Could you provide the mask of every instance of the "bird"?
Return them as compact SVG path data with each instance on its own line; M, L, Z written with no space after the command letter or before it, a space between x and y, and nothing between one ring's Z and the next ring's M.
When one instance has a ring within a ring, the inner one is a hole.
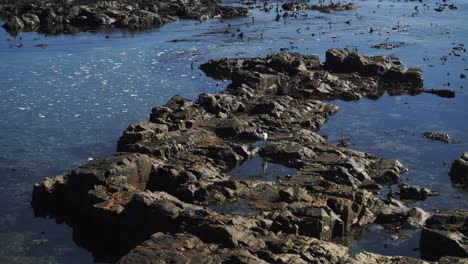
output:
M263 132L262 135L262 139L263 141L267 141L268 138L268 134L265 132Z
M268 162L264 160L262 162L262 170L263 176L265 176L268 165Z

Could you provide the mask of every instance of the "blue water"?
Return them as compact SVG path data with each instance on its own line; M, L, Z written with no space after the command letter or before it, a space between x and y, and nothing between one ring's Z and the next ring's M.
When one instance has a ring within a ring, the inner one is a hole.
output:
M274 21L275 13L253 10L254 22L250 17L226 21L215 19L201 23L194 21L180 21L149 31L134 33L123 31L107 31L85 32L74 35L46 36L33 33L23 33L13 39L0 28L0 174L3 180L0 189L0 263L93 263L93 254L75 245L71 228L50 219L34 218L29 205L33 183L71 169L93 157L110 155L114 151L117 139L129 124L147 119L151 108L162 104L173 95L178 94L194 100L200 92L221 92L228 83L207 79L197 66L211 58L261 56L287 48L298 52L318 54L323 58L326 50L333 47L353 48L370 55L384 54L400 58L405 65L421 67L424 72L426 87L453 89L456 93L455 99L445 99L431 95L384 97L376 101L364 99L358 102L333 101L342 108L319 133L329 135L329 141L334 144L340 136L351 138L351 148L387 158L399 158L409 169L404 181L440 191L442 195L416 204L428 210L437 208L468 209L468 200L465 191L451 188L447 173L452 161L467 150L468 128L467 79L460 79L460 73L467 75L466 52L458 51L459 56L448 55L456 45L467 43L468 37L465 20L468 16L468 3L460 0L450 2L458 6L458 10L434 11L437 1L424 1L430 8L425 10L419 2L367 1L355 1L360 7L354 11L325 14L314 11L300 12L308 15ZM445 132L462 144L448 144L427 141L419 135L426 131ZM377 44L402 42L401 47L391 50L378 50L371 47ZM355 246L373 250L365 242ZM240 31L244 32L244 39L236 38ZM34 47L43 43L49 44L44 48ZM420 12L413 15L417 4ZM16 43L22 43L23 47L17 48ZM382 250L390 254L399 252ZM441 56L448 56L444 63ZM351 19L350 25L343 22Z

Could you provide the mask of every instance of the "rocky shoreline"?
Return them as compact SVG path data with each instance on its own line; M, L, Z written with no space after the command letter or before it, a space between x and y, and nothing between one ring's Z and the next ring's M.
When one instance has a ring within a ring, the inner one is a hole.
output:
M73 0L69 1L47 0L36 1L28 0L16 1L0 0L0 18L8 21L3 26L10 34L15 35L22 31L26 32L35 31L49 34L68 33L76 33L83 30L102 28L124 28L132 30L142 30L160 26L178 19L185 19L204 20L218 16L222 18L233 18L251 15L248 8L224 6L220 5L217 0L206 0L176 1L172 0L152 1L140 0L136 1L118 0L114 1L106 0L91 1L87 0Z
M467 212L445 212L443 216L433 215L418 208L410 208L392 197L382 198L375 195L384 185L397 185L405 169L401 162L374 157L368 154L329 144L316 132L339 108L326 102L333 99L357 100L363 97L377 99L386 92L391 95L418 94L424 92L422 70L404 67L400 62L381 57L368 57L346 50L332 49L326 52L326 62L321 64L318 56L293 53L277 53L264 58L211 60L200 67L209 77L232 80L226 91L218 94L201 94L195 103L176 95L164 105L153 109L149 121L129 126L118 142L117 152L113 157L96 159L72 171L34 185L32 204L37 216L52 216L73 226L77 241L99 258L118 263L271 263L427 263L413 258L383 256L366 252L350 256L347 247L332 242L349 240L369 223L378 223L391 228L423 228L438 235L425 235L421 242L422 257L431 261L440 259L439 263L464 263L459 257L466 257ZM277 181L243 180L229 176L229 170L258 155L266 162L276 163L297 169L297 174L280 176ZM216 212L206 206L229 204L238 201L246 202L256 214L234 215ZM439 242L443 237L449 251L440 253L433 250L435 236ZM406 186L408 192L420 192L425 200L431 191Z

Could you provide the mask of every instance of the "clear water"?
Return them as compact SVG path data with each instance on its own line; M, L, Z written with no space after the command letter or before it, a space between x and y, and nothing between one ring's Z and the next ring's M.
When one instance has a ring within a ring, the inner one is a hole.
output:
M207 79L196 67L210 58L262 56L286 47L298 52L318 54L323 58L326 50L332 47L353 48L370 55L384 54L401 58L406 65L422 67L425 72L425 87L453 89L457 94L453 100L429 95L391 97L385 96L378 101L333 102L342 108L319 133L328 134L332 143L342 136L351 138L351 148L388 158L399 158L410 170L405 176L407 182L440 191L442 195L416 204L428 210L439 208L468 208L467 193L451 187L447 174L451 162L467 149L468 135L468 97L462 87L468 88L466 79L460 79L460 73L467 75L466 52L458 51L459 56L448 56L456 45L467 43L466 19L468 14L468 2L460 0L448 1L458 6L458 10L434 11L437 1L431 0L424 1L429 7L428 11L417 2L367 0L357 2L360 7L354 11L329 14L307 11L308 16L275 21L275 12L253 11L254 21L250 18L226 21L215 19L201 23L193 21L179 21L151 31L132 33L121 31L102 31L47 37L33 33L24 33L13 39L0 28L0 174L3 180L0 189L0 263L90 263L94 261L92 254L75 245L71 228L50 219L34 218L29 203L33 183L70 169L86 161L89 157L106 156L113 152L118 138L127 125L138 121L147 120L151 107L162 104L173 95L178 94L194 100L200 92L217 92L223 90L227 83ZM365 243L379 236L380 232L368 232L354 247L382 253L412 255L416 254L397 249L388 250ZM446 132L462 144L449 144L430 142L419 135L426 131ZM401 43L401 47L391 50L378 50L371 47L378 43ZM237 38L238 29L244 32L244 39ZM42 43L49 44L44 48L34 47ZM416 4L420 12L414 15ZM22 43L23 47L17 48L16 43ZM351 19L350 25L343 23ZM445 62L440 59L447 56Z

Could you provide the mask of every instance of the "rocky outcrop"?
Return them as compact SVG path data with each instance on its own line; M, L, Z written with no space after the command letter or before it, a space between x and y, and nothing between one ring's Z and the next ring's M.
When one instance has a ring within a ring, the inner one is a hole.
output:
M200 66L208 76L219 79L229 79L233 82L228 88L228 93L244 97L252 97L256 94L280 94L298 98L309 98L319 100L332 100L336 99L349 100L356 100L364 97L377 98L383 95L385 91L392 95L415 94L422 92L423 78L421 69L406 68L383 57L367 57L357 53L339 49L332 49L327 51L324 66L320 64L317 56L306 56L293 53L286 53L274 54L262 59L230 59L212 60Z
M450 170L449 174L452 181L456 186L460 186L466 188L468 187L468 152L465 152L460 158L460 159L454 161Z
M173 21L177 19L193 19L202 20L218 16L225 18L232 18L250 15L250 9L239 7L220 6L217 1L211 0L177 1L168 0L160 1L147 1L143 0L133 1L114 1L110 0L90 1L79 0L65 1L45 0L37 1L23 0L21 1L0 1L0 17L9 18L3 26L10 34L15 35L21 31L39 31L47 33L71 33L92 28L107 27L127 28L131 30L141 30L156 27Z
M333 50L328 53L344 55L342 62L328 54L325 65L320 64L318 56L289 53L274 54L265 58L212 60L200 67L211 77L233 80L223 94L201 94L195 102L174 95L165 105L153 108L149 121L135 124L128 127L118 142L117 152L113 157L96 159L72 171L34 185L32 205L38 215L51 215L69 222L81 236L80 244L95 252L111 254L122 263L161 261L170 262L185 262L190 259L205 263L233 262L238 263L359 263L365 259L374 264L399 259L413 263L418 261L367 254L349 256L346 247L327 242L335 238L351 237L355 231L374 221L397 226L414 227L423 225L429 214L417 208L408 208L396 200L386 200L373 196L377 186L397 184L405 168L397 161L383 159L326 143L316 132L339 108L320 100L327 99L354 99L379 96L392 87L393 94L418 93L423 85L420 70L411 70L382 58L371 58L341 50ZM266 162L279 163L297 170L296 174L280 176L276 181L236 179L228 174L231 169L258 155ZM243 215L219 213L205 206L229 204L238 201L246 203L254 213ZM355 68L346 68L350 59L346 57L359 58L366 62ZM391 82L387 75L389 71L399 71L400 77ZM108 243L96 243L96 236L105 237Z
M433 215L428 219L424 228L422 231L420 243L421 253L421 258L429 260L438 260L444 256L451 256L464 258L468 258L468 211L463 211L459 212L440 212Z
M331 3L327 5L319 4L321 5L310 5L303 3L299 3L294 2L290 3L286 3L282 5L283 9L288 11L307 10L315 10L321 12L328 13L332 13L338 11L347 11L357 9L357 5L353 3Z

